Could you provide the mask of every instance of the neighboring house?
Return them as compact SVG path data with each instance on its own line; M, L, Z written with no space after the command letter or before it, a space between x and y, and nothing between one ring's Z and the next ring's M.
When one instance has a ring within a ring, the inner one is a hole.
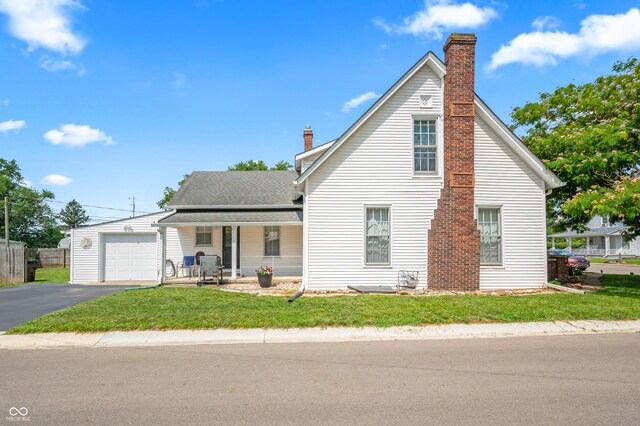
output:
M273 265L277 276L302 276L303 286L309 289L343 289L350 285L394 285L401 270L419 271L419 288L454 290L538 288L546 282L546 242L545 193L563 183L540 162L474 92L475 35L454 34L444 43L446 65L430 51L384 94L339 138L313 148L313 132L309 125L303 132L305 151L295 156L295 171L235 172L192 172L168 206L171 211L105 224L78 228L72 231L72 282L135 279L165 278L164 259L178 262L197 251L220 255L230 276L253 275L258 265Z
M24 248L26 243L17 241L12 240L9 240L9 247L12 248ZM0 239L0 248L5 248L6 246L6 239Z
M628 228L619 223L612 223L609 218L598 216L594 216L587 225L587 230L582 232L572 231L563 232L551 235L552 247L555 248L556 238L562 238L567 240L567 247L571 247L573 238L585 238L584 248L570 249L570 251L576 254L598 256L640 256L640 238L628 240L624 238L624 231Z

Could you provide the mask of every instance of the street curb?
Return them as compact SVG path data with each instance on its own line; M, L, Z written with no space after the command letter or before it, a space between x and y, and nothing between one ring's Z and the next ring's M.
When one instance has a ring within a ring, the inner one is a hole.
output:
M240 329L145 331L95 333L80 334L76 333L48 333L17 335L0 335L0 349L41 349L164 346L215 344L278 343L298 343L417 340L460 339L566 335L619 333L640 333L640 320L628 321L583 321L568 321L492 324L455 324L424 326L413 326L380 328L372 327L264 329Z

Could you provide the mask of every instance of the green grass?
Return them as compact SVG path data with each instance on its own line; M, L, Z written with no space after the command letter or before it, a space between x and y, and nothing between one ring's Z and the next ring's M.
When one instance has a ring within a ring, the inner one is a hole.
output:
M151 290L123 292L95 299L42 317L14 328L10 333L63 332L93 332L123 330L158 330L181 329L322 327L333 326L387 326L462 323L485 323L589 319L612 320L640 319L640 276L604 275L602 279L603 288L599 292L585 295L569 294L545 294L522 296L441 296L435 297L371 295L320 297L302 297L293 303L288 303L285 297L261 296L226 292L211 288L179 288L163 287Z
M70 277L70 268L40 268L36 270L35 282L31 282L16 284L0 284L0 287L5 287L18 286L28 284L64 284L69 283Z
M589 262L599 264L604 263L617 262L617 258L615 257L606 258L596 257L589 257ZM640 265L640 258L627 258L622 261L623 264Z

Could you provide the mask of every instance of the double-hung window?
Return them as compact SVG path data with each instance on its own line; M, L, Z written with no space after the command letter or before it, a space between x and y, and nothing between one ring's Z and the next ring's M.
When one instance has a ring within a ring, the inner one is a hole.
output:
M496 266L502 265L502 246L501 223L501 210L498 208L478 208L478 225L480 232L480 264Z
M414 172L419 173L428 173L437 171L437 143L436 120L432 119L429 120L414 120L413 138L414 146Z
M280 256L280 226L264 226L264 256Z
M366 207L366 216L365 257L366 255L365 263L369 265L390 265L390 220L389 207Z
M196 246L212 246L212 227L206 226L200 226L196 228Z

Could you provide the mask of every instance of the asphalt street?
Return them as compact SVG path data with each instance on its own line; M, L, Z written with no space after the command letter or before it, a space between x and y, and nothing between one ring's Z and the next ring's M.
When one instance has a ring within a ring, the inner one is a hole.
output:
M600 264L592 263L590 267L587 270L587 272L601 273L608 274L615 274L628 275L633 272L636 275L640 275L640 265L616 264Z
M49 423L56 424L296 424L528 424L638 424L640 420L640 334L423 341L291 344L214 345L133 348L34 350L9 350L0 352L0 413L9 418L11 412L17 417L26 412L31 424Z
M125 290L123 286L102 285L98 286L86 286L63 284L53 284L49 285L39 284L0 288L0 331L6 331L20 324L44 315L84 301L90 300L101 296Z

